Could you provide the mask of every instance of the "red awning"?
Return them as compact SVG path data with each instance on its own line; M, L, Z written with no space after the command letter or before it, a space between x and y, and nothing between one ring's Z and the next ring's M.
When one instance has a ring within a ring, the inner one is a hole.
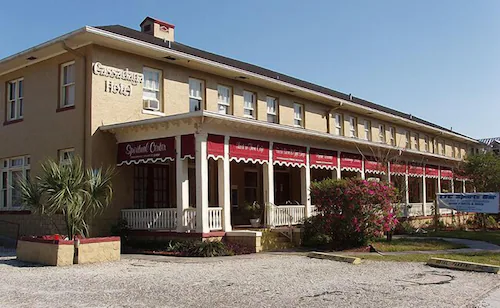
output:
M393 162L394 163L390 163L390 173L396 175L406 175L407 168L405 163L401 163Z
M273 160L274 164L283 165L288 166L301 167L306 165L306 147L300 146L290 145L278 143L273 143Z
M207 138L207 158L212 158L216 160L220 158L224 159L224 140L225 136L221 135L215 135L209 134Z
M128 165L132 164L164 162L168 160L174 161L175 157L175 137L169 137L167 138L162 138L130 142L118 143L117 164L119 166L124 164Z
M182 135L181 138L181 159L189 158L194 159L195 159L195 138L194 134L190 134L188 135Z
M340 156L340 164L341 170L353 171L362 172L362 156L359 154L346 153L342 152Z
M409 176L418 177L423 176L424 170L422 164L414 163L409 163L408 166L408 174Z
M426 165L425 168L425 176L431 178L438 178L439 176L439 167L434 165Z
M387 167L384 163L379 161L374 157L366 157L365 162L365 172L372 173L380 173L385 174L386 170L387 172Z
M441 177L442 179L446 179L450 180L453 179L453 173L452 169L444 167L442 167L441 170Z
M338 153L335 151L320 149L314 148L310 148L309 154L310 156L310 160L309 164L311 168L316 168L333 169L338 168Z
M269 142L265 141L234 137L231 137L229 141L229 152L230 160L234 160L238 162L242 161L244 162L261 163L261 164L269 162Z

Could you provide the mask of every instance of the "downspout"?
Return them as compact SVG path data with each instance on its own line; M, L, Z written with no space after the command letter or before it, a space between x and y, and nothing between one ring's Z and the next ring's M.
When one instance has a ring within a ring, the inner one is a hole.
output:
M87 166L86 158L87 158L86 152L87 150L86 142L87 130L87 120L89 117L87 113L87 59L86 55L75 50L69 47L66 43L66 41L62 41L64 49L75 56L83 59L84 74L83 85L84 89L83 100L84 115L83 124L83 151L82 158L84 166Z

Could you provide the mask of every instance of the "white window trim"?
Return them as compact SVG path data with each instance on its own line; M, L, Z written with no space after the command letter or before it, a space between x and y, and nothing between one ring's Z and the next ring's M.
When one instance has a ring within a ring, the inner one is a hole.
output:
M148 71L158 74L158 89L146 86L146 78L144 78L143 83L143 113L149 114L158 113L163 113L162 94L163 79L162 72L161 70L156 69L148 67L144 66L146 67L143 67L143 75L146 76L145 72ZM157 93L156 98L153 100L156 100L158 104L158 110L153 109L145 107L145 100L152 100L152 98L144 96L144 90L145 90Z
M349 133L350 133L349 137L352 138L357 138L357 121L356 117L352 116L349 116L348 120L349 124Z
M65 108L74 106L75 102L71 104L65 104L65 88L73 86L73 91L75 91L74 96L75 101L76 99L76 90L75 86L76 82L76 78L75 61L72 61L61 64L60 69L60 104L60 108ZM75 74L73 77L74 81L66 84L64 80L64 69L69 66L73 66L73 73Z
M231 108L232 102L232 91L231 87L218 84L220 85L217 85L218 96L217 97L218 107L217 112L220 112L220 110L219 106L223 106L227 108L227 113L224 114L231 114L232 112ZM219 95L221 87L228 90L228 102L224 102L219 100Z
M24 208L22 205L18 206L13 206L12 201L12 196L14 187L13 185L12 172L22 171L22 177L25 179L30 169L30 156L20 156L16 157L13 157L0 160L0 211L12 211L23 210ZM22 166L11 166L11 162L22 158ZM7 183L3 183L4 173L8 174L7 175ZM4 200L4 193L8 194L7 195L7 204L3 204Z
M243 97L244 101L243 110L244 117L252 119L255 119L256 117L255 111L256 95L254 92L248 91L244 90L246 91L243 91ZM252 94L251 95L252 99L250 107L246 106L246 100L245 102L246 97L246 93ZM249 110L251 114L246 114L245 111Z
M420 151L420 146L419 141L420 143L420 138L418 133L413 133L412 139L413 139L412 141L414 142L412 146L414 149L415 150Z
M379 139L378 137L380 143L386 143L386 138L385 125L383 124L379 124L378 127L378 133Z
M269 115L273 116L277 120L274 122L270 122L267 118L266 120L270 123L278 123L279 119L278 121L278 99L274 97L270 96L266 96L266 110L268 118L269 118ZM274 105L274 112L271 111L270 113L269 108L269 102L272 101Z
M205 84L203 80L195 78L191 78L191 76L188 81L189 93L189 110L190 112L194 112L196 110L191 110L190 100L193 99L199 101L199 110L202 110L204 107L204 100ZM192 96L191 93L191 81L195 81L200 83L200 96Z
M23 115L20 114L21 102L21 100L24 100L24 77L9 81L8 81L6 101L7 107L7 118L6 116L7 121L13 121L23 119ZM10 99L11 89L10 84L15 84L15 88L14 99L12 100ZM22 80L23 84L23 91L22 96L19 96L19 85ZM14 101L15 115L14 117L11 117L12 106L11 108L11 106ZM24 107L23 105L23 109L24 111Z
M299 103L294 103L294 126L303 128L304 126L304 105ZM297 107L300 108L300 112L298 114L297 111ZM295 124L297 120L299 124ZM296 115L300 114L299 115L299 116Z
M364 140L370 141L372 140L371 127L371 122L369 120L365 120L363 121L364 133Z
M424 152L430 152L429 144L429 140L428 136L424 136L423 138L424 142Z
M390 126L389 129L390 140L389 138L390 144L392 146L396 146L396 131L394 127Z
M67 149L62 149L58 151L59 161L60 164L65 165L70 163L70 161L65 159L64 156L67 153L71 153L71 157L74 157L75 151L75 149L73 148L65 148Z
M340 136L344 135L343 134L342 124L343 120L343 115L339 113L335 113L337 114L334 114L335 124L335 135Z

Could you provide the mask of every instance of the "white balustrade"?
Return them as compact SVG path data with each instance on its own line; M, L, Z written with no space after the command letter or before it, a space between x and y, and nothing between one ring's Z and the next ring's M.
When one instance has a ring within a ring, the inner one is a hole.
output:
M153 209L125 209L121 211L122 218L126 220L129 228L137 230L172 230L176 228L177 218L177 213L176 208L157 208Z
M192 231L196 230L196 208L188 208L184 210L183 217L183 225L186 229L188 231Z
M269 205L267 208L267 224L274 227L277 226L284 226L301 224L305 218L305 205Z
M209 229L212 230L222 230L222 207L209 207L208 209L209 225Z

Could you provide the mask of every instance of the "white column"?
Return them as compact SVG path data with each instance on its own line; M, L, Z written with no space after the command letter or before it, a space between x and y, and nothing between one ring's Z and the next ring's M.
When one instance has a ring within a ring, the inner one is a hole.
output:
M230 172L229 149L229 136L225 136L224 143L224 159L218 159L218 190L219 206L223 208L223 219L222 224L223 226L223 230L227 232L232 230L231 219L230 184Z
M181 136L175 136L176 146L176 189L177 211L177 232L182 232L186 231L184 224L184 210L189 207L189 188L188 171L188 167L189 159L181 159Z
M405 176L405 201L406 205L405 212L405 216L410 216L408 211L408 207L410 203L409 198L409 181L408 174L406 171Z
M301 203L306 206L305 207L305 217L309 217L311 214L311 209L310 186L310 177L309 154L309 147L307 147L306 152L306 166L301 168Z
M426 216L426 185L425 168L425 163L423 166L422 187L422 203L423 201L422 210L423 216Z
M391 183L391 179L390 166L390 162L387 162L387 179L388 183Z
M462 181L463 185L462 183L463 189L463 191L462 189L463 193L466 193L466 181L464 180Z
M207 133L195 134L195 143L196 151L195 155L196 177L196 233L209 233L208 210L208 171L207 148Z
M337 180L340 180L341 178L341 168L340 164L341 158L340 159L341 155L341 153L339 150L337 160L337 164L338 168L336 169L337 175Z
M365 179L365 160L363 156L362 157L362 166L361 179L365 180L363 179Z
M274 176L273 153L273 142L270 142L269 149L269 154L268 163L263 165L263 180L264 192L265 226L272 226L273 221L272 212L272 207L274 204Z
M438 193L441 193L442 192L441 187L441 168L442 167L438 166L438 183L437 181L438 189Z

